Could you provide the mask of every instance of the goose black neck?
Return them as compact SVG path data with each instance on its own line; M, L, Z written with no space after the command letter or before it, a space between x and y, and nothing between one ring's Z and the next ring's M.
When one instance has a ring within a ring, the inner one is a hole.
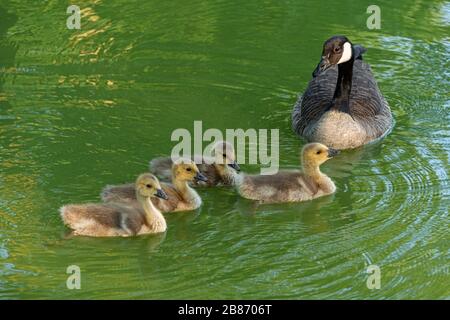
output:
M350 113L350 96L352 84L352 75L354 59L353 60L353 56L349 61L342 63L338 65L338 78L336 87L333 98L333 104L332 108L338 110L342 112Z

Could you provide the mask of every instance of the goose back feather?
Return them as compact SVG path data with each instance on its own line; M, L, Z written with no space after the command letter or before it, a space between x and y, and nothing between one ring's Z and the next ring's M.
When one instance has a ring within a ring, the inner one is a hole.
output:
M389 105L382 95L373 76L370 66L361 59L355 59L353 67L353 74L350 98L349 113L344 113L330 108L338 77L338 67L334 66L322 73L312 78L304 94L298 100L294 107L292 118L293 129L298 134L305 137L309 141L317 141L338 149L353 148L366 143L382 136L392 127L392 117Z

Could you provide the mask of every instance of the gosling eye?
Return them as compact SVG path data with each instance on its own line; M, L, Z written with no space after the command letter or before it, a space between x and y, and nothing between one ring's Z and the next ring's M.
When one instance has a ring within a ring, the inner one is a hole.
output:
M191 170L192 172L192 168L188 167L187 169L186 167L186 171L190 172Z
M322 153L323 152L320 150L315 153L318 155Z
M150 184L146 184L146 187L150 189L151 187L152 189L152 185Z

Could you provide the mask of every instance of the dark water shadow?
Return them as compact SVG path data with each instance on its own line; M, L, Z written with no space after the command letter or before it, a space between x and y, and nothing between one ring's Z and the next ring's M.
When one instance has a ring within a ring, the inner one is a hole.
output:
M4 7L0 6L0 93L3 93L3 87L6 80L6 73L7 69L15 65L15 59L18 48L18 45L12 41L8 40L6 34L7 36L8 29L15 25L18 20L18 16L13 13L7 11ZM8 116L1 115L8 110L12 107L7 100L0 98L0 120L8 120Z

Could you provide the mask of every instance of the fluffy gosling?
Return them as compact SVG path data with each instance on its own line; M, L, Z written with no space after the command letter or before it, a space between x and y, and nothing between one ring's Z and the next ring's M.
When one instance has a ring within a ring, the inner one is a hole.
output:
M66 205L60 208L61 217L65 225L73 230L73 235L97 237L113 237L120 236L124 237L165 232L167 228L166 222L160 211L155 207L150 199L155 197L168 200L167 194L163 191L157 178L153 175L149 173L144 173L139 176L135 183L135 191L136 203L119 203Z
M303 172L297 171L280 171L276 174L272 175L248 175L242 177L236 186L238 193L245 198L266 203L287 202L297 202L309 200L334 193L336 189L335 185L331 179L320 171L320 165L340 152L319 143L310 143L304 146L301 153Z

